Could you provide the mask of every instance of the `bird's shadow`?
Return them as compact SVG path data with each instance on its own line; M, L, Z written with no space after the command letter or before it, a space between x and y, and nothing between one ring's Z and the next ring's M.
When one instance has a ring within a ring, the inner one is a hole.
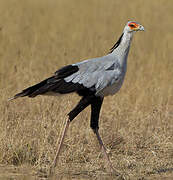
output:
M45 172L41 172L37 174L37 177L41 179L44 178L52 180L57 180L55 179L62 180L73 180L71 179L80 180L88 180L95 179L112 180L125 180L130 179L129 175L126 175L128 174L122 172L118 177L116 174L109 172L105 171L107 170L102 170L98 169L97 170L85 171L73 171L65 170L62 172L56 172L50 175L49 175ZM154 175L159 174L170 172L172 173L173 171L173 167L169 167L171 168L165 168L153 169L153 170L146 173L146 176L150 176Z
M169 167L171 168L166 168L152 169L154 170L147 173L149 175L153 175L151 174L155 175L153 174L159 174L169 172L173 172L173 167Z
M74 172L76 171L67 171L63 170L65 171L57 173L56 172L50 175L46 174L48 173L43 173L43 172L38 174L39 179L40 178L44 178L54 180L56 179L61 180L69 180L73 179L78 180L88 180L95 179L112 180L121 180L130 179L124 174L120 174L118 177L117 174L101 170L84 171Z

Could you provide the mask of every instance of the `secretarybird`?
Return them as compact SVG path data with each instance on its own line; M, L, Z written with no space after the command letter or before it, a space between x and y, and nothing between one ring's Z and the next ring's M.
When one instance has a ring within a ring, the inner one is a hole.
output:
M82 97L74 109L68 113L68 120L67 120L59 143L53 163L54 168L56 165L57 161L64 138L70 123L76 116L88 106L91 105L91 116L90 125L95 134L102 149L107 162L108 162L110 168L113 169L112 165L106 151L106 149L99 134L99 117L100 111L104 97L109 95L113 95L118 92L121 87L123 83L126 72L127 64L127 59L131 43L133 36L136 31L144 31L144 27L138 23L133 21L129 21L124 28L123 33L115 44L110 50L110 51L106 56L90 59L77 63L65 66L56 71L54 75L44 80L39 83L25 89L8 100L15 99L21 97L27 96L31 98L35 97L38 95L47 95L52 96L76 92L80 96Z

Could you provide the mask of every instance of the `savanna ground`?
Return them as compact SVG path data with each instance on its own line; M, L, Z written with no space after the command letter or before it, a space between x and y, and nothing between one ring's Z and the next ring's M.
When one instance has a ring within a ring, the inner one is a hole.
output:
M80 98L75 95L69 95L62 97L38 97L33 99L23 98L8 103L7 99L25 88L46 78L63 65L70 64L85 59L105 55L121 34L125 24L129 20L139 21L145 28L147 32L136 33L132 43L128 61L128 69L123 87L119 93L112 97L108 97L104 100L100 120L100 132L106 146L110 151L109 155L115 168L122 173L125 179L173 179L173 60L172 51L173 43L172 39L173 25L172 21L173 15L173 0L123 0L89 0L85 1L79 0L25 0L21 1L13 0L0 0L0 7L0 165L0 177L4 179L10 177L15 177L19 174L29 175L34 175L38 178L45 177L55 155L56 145L65 121L66 115L75 105ZM71 123L56 170L56 178L63 179L115 179L106 173L104 160L97 141L92 131L89 127L89 117L90 109L88 108Z

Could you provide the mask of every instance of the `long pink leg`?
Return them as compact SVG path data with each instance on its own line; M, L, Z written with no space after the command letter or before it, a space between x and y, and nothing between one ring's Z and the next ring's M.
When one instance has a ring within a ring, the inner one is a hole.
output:
M62 135L60 141L59 145L58 145L55 157L51 167L49 175L50 174L52 174L52 170L56 167L58 157L60 153L61 148L64 140L64 138L68 129L70 122L83 110L89 105L91 100L94 97L90 96L92 97L88 96L90 97L83 97L79 102L75 108L68 114L69 118L66 122Z
M57 147L57 150L52 164L51 168L53 168L53 170L56 166L59 155L61 150L64 139L68 129L70 122L70 121L71 120L67 119L63 132L59 143Z
M94 128L94 133L95 133L100 145L101 149L102 149L106 160L112 172L114 172L117 176L121 174L120 173L116 171L113 167L108 155L106 151L106 149L101 138L97 127L95 130Z

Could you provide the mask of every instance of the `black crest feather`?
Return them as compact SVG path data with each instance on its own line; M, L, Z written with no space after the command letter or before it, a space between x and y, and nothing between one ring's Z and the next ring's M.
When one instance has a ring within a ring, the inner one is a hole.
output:
M109 54L110 53L111 53L118 47L122 40L123 34L125 33L122 33L122 34L118 40L110 50Z

